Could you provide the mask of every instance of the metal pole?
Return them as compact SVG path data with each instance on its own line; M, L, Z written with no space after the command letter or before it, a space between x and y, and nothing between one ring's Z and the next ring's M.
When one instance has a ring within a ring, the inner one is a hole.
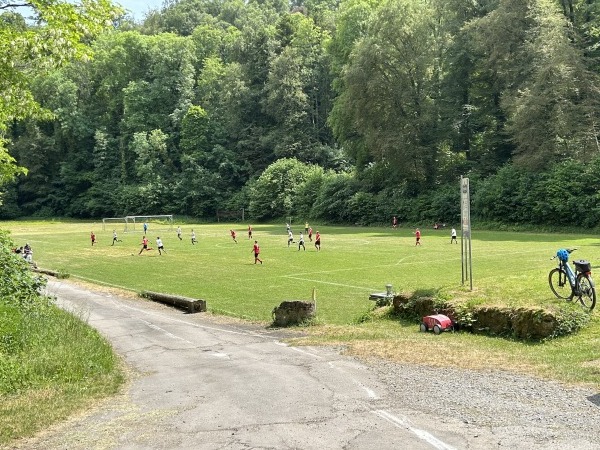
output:
M465 243L466 245L464 238L464 232L461 232L461 284L464 285L465 281L465 268L464 259L465 261L464 255Z
M471 292L473 289L472 268L471 240L470 235L469 233L469 254L468 258L469 262L469 272L470 288Z

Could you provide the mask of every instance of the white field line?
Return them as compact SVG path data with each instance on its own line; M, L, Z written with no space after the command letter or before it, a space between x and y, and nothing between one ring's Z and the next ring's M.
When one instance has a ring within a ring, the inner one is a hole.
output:
M372 288L361 286L357 286L340 283L330 282L324 281L305 278L290 276L282 276L285 278L293 279L297 280L317 283L321 284L325 284L339 286L349 288L365 290L372 292L377 290L376 288Z
M350 267L328 270L321 271L303 272L285 275L282 275L283 278L291 278L309 275L314 275L335 273L349 271L363 271L375 268L383 268L395 266L399 266L403 264L409 265L431 265L433 261L425 260L413 260L405 261L409 258L413 257L414 255L406 256L395 263L391 263L357 267ZM482 255L477 255L477 258L487 258L492 256L505 255L509 256L526 254L527 253L538 253L540 250L530 250L532 251L509 252L487 252ZM438 264L443 263L443 264L455 261L460 261L460 256L444 259L438 259L433 263ZM534 268L533 270L538 270Z
M408 419L395 416L387 411L383 410L376 410L371 412L393 424L394 425L399 428L406 429L414 434L419 438L427 442L438 450L455 450L455 448L445 443L429 433L425 431L413 427L408 420Z

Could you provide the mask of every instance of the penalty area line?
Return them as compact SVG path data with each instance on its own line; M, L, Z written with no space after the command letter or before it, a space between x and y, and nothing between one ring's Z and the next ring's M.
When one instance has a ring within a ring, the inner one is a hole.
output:
M366 290L371 292L377 290L376 288L371 288L362 286L358 286L350 285L342 283L329 282L318 280L298 277L290 275L282 276L282 277L297 280L325 284L349 288Z

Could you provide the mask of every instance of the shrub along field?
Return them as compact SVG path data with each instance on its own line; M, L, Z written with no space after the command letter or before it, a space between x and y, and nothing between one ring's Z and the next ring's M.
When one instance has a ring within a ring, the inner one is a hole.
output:
M391 283L397 293L423 292L476 304L517 307L563 305L551 292L547 282L548 273L556 264L550 259L560 247L579 247L572 257L600 264L600 240L592 234L555 234L474 230L472 245L473 267L473 292L461 284L461 244L450 244L450 227L443 229L422 228L422 246L415 246L414 228L365 228L310 225L322 235L322 249L319 253L306 236L306 251L298 249L297 240L305 224L292 225L296 242L288 248L285 224L254 226L254 239L258 240L264 264L255 265L246 224L182 224L183 240L178 240L174 230L151 222L148 235L152 248L158 235L164 241L166 253L160 257L155 249L138 256L142 234L141 229L124 233L121 224L117 229L121 241L112 246L112 228L103 231L100 223L5 222L0 228L9 228L17 245L31 244L39 267L66 272L80 279L136 291L149 290L205 299L210 312L270 323L272 309L284 300L310 300L314 288L317 301L317 325L302 342L344 344L350 353L379 356L401 361L458 364L462 367L512 369L567 381L600 384L600 307L592 315L592 320L578 334L542 343L527 343L462 333L435 335L418 333L418 324L391 317L387 309L373 311L373 302L368 299L370 293L384 291L386 283ZM97 234L97 244L91 247L90 231ZM199 243L192 245L190 235L193 228ZM237 230L237 244L231 239L230 228Z

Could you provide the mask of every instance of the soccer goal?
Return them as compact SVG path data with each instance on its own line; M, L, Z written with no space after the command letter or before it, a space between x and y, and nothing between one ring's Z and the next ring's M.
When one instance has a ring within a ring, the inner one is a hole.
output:
M102 230L105 231L108 229L110 230L118 228L120 230L127 231L127 223L125 217L113 217L109 218L102 218Z
M172 213L167 215L132 215L124 217L125 223L125 231L144 231L144 224L148 225L148 231L173 231L173 217Z

